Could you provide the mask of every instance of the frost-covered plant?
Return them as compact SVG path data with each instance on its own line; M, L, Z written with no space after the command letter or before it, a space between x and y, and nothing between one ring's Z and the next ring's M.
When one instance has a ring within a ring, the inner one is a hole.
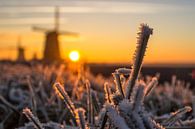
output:
M35 128L38 129L44 129L38 118L34 116L32 112L31 112L29 108L25 108L24 110L23 108L23 112L28 119L29 121L33 122Z
M158 79L154 78L146 87L146 85L143 81L139 80L138 79L138 75L140 71L145 51L149 37L152 33L152 29L148 26L144 24L141 24L140 31L138 34L138 43L137 48L135 54L133 66L131 70L127 69L121 68L117 70L113 74L116 86L115 91L116 92L112 93L108 85L109 84L105 84L106 99L107 101L104 107L106 109L102 110L102 115L99 124L100 122L100 127L102 128L108 125L114 128L125 129L163 129L163 127L156 123L145 110L143 104L144 97L149 94L152 89L156 84ZM121 80L121 75L125 75L123 74L129 74L129 78L126 83L123 87L123 83ZM107 121L107 125L105 121Z
M159 84L158 87L154 89L152 93L148 96L146 98L144 101L144 102L146 106L147 110L151 110L153 115L162 116L160 115L166 114L170 114L168 113L173 112L177 109L187 106L193 105L193 100L194 102L193 95L194 94L190 87L189 83L185 83L185 82L178 79L177 79L175 75L173 76L172 77L172 81L170 82L166 82L163 84ZM194 112L195 108L193 111Z
M134 87L140 71L141 69L142 63L145 53L147 46L148 41L151 34L153 34L153 29L149 28L150 27L144 24L141 24L140 29L139 27L140 31L139 33L138 31L137 44L137 45L135 53L133 57L133 63L132 68L128 82L127 86L125 87L127 88L126 91L126 98L129 99L132 92L133 88Z
M64 90L63 86L59 83L55 83L57 84L54 84L54 89L55 89L57 94L62 98L67 108L71 114L72 121L76 126L77 124L76 120L75 117L76 119L76 114L75 107L72 101L65 90Z
M184 114L191 111L193 109L191 107L187 106L183 108L178 110L179 111L177 111L173 113L172 112L168 119L165 120L162 124L169 127L170 126L174 125L174 123L180 119Z

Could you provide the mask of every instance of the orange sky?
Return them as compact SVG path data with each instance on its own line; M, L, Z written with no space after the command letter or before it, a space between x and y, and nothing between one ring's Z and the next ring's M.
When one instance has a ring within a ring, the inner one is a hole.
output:
M140 23L148 23L150 27L154 28L154 33L149 40L148 47L144 61L146 63L195 63L195 40L194 36L195 32L195 16L194 1L185 2L178 0L178 2L172 0L169 2L163 2L150 0L148 3L142 2L119 2L113 1L104 3L103 1L87 2L80 1L76 4L71 5L64 5L61 9L60 30L67 30L80 33L80 37L77 39L71 39L63 35L59 37L61 49L61 54L63 58L67 58L70 51L77 50L81 53L81 58L87 62L108 63L131 62L136 43L136 35ZM41 58L44 44L44 34L40 32L33 32L31 29L31 25L37 24L47 28L53 28L53 7L48 8L44 8L38 13L30 11L24 8L24 5L17 10L11 6L11 9L5 6L0 3L0 6L5 7L0 9L0 20L0 51L1 49L0 59L8 59L6 58L15 59L16 57L16 52L14 48L17 44L18 34L22 38L21 43L26 49L26 56L28 59L32 58L33 54L37 53L38 57ZM30 12L30 16L25 15ZM94 8L88 8L93 5ZM41 12L47 12L47 17L46 14Z

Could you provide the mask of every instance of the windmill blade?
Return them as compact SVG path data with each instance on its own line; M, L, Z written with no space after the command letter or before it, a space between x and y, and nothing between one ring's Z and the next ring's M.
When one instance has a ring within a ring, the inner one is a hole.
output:
M57 33L68 36L77 37L79 36L79 34L75 32L64 31L60 31Z
M36 31L42 31L47 32L48 30L48 29L40 27L33 26L32 29Z
M55 8L55 27L56 33L59 29L59 23L60 25L59 20L60 14L59 7L57 5Z

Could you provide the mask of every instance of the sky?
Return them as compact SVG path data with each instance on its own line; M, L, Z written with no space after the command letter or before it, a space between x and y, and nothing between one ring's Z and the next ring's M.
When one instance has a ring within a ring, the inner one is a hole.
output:
M78 32L80 36L77 38L73 38L63 35L59 35L61 55L65 60L71 51L75 50L79 51L82 60L93 63L126 63L131 62L136 45L136 39L138 28L141 23L145 23L154 29L153 34L149 40L148 46L144 62L147 63L171 63L184 64L195 63L195 12L195 0L111 0L34 0L0 0L0 59L10 59L14 60L16 57L16 47L18 43L19 36L20 38L20 43L25 49L26 58L31 59L35 52L39 58L42 58L42 52L44 48L45 33L40 31L33 31L31 26L37 26L52 30L54 27L54 12L55 6L60 6L60 31L67 31Z

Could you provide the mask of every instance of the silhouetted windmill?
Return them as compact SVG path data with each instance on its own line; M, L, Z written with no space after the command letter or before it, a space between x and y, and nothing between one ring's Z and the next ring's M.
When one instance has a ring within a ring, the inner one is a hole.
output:
M26 60L25 56L25 52L26 48L21 46L21 37L19 36L17 40L17 45L15 46L10 46L2 47L1 46L0 51L6 51L8 55L7 60L10 60L13 55L12 51L13 53L14 51L14 55L16 55L17 55L16 60L18 62L25 62ZM16 51L16 54L15 53Z
M37 27L33 27L34 30L42 31L45 32L46 36L45 39L46 37L45 43L43 56L43 60L47 62L60 61L61 59L60 51L60 47L59 43L58 36L62 34L63 35L78 36L78 34L73 32L63 31L59 31L59 7L56 7L55 10L55 25L54 29L50 30L43 28Z
M21 40L19 36L18 40L17 53L17 57L16 61L21 62L25 62L26 61L25 58L25 48L21 46Z

